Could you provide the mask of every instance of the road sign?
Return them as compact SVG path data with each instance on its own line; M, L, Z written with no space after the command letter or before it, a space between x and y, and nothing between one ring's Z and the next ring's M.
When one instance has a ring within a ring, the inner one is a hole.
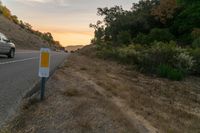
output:
M39 77L47 77L45 78L49 77L50 65L50 49L48 48L41 48L40 53L40 57L39 72Z

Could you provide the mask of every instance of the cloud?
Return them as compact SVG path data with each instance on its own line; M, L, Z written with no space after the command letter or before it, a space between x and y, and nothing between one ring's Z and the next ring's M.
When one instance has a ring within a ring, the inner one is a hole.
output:
M45 3L50 1L48 0L16 0L16 1L24 3L34 2L41 3Z
M54 5L65 6L69 6L69 4L68 0L16 0L14 1L20 2L26 4L45 4Z

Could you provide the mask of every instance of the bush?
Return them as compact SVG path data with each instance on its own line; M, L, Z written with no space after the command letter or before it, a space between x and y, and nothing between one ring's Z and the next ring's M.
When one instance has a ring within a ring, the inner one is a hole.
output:
M127 46L119 47L116 48L111 45L97 45L98 51L98 55L103 58L108 59L107 58L116 60L120 62L137 66L137 68L143 72L157 74L161 76L162 77L166 77L173 80L181 80L186 74L190 73L193 68L194 70L194 63L195 65L195 70L197 70L200 65L200 50L198 51L192 51L191 54L185 49L178 47L175 42L171 41L170 43L159 42L155 42L150 45L152 46L145 46L132 44ZM194 60L193 56L194 58L199 62L195 61ZM200 69L198 72L200 73Z
M120 44L129 44L131 41L131 36L129 32L127 31L124 31L120 32L117 36L117 42Z
M133 42L141 44L150 44L155 41L169 42L173 40L175 39L173 38L175 38L173 34L170 33L168 29L162 29L154 28L156 29L152 29L148 35L142 34L144 33L139 33L133 40Z
M193 40L192 35L190 33L186 33L182 35L180 35L177 39L177 41L179 44L187 46L188 44L192 44Z
M99 48L98 46L97 56L101 58L108 59L117 59L118 58L117 55L118 57L117 50L116 49L111 47L112 46L100 46Z
M196 39L195 39L192 44L192 47L195 48L200 48L200 37Z
M173 80L178 80L178 81L182 80L185 76L184 72L181 71L177 69L173 68L172 67L167 65L162 64L160 65L159 66L157 70L157 73L159 76L167 78Z
M137 35L138 36L134 38L133 41L134 43L143 44L150 44L151 43L149 39L148 35L142 34L144 33L140 33Z
M158 42L154 42L150 48L142 51L139 55L141 56L139 57L138 58L138 65L140 69L141 70L145 72L151 73L155 73L174 80L179 79L183 79L180 77L184 77L187 73L190 73L194 65L194 60L192 57L186 50L176 46L177 45L173 42L168 43ZM163 68L162 64L166 64L165 65ZM159 74L158 71L158 67L159 69ZM173 77L177 77L178 78L173 78ZM174 76L173 74L174 71Z
M169 42L175 38L173 34L172 35L168 29L162 29L154 28L156 29L152 29L149 34L149 36L148 34L150 42L156 41Z
M154 42L150 48L142 52L142 56L143 55L140 61L139 66L141 68L143 68L143 70L147 70L147 72L151 72L155 73L156 71L156 67L160 65L161 64L170 64L168 65L173 66L174 62L174 58L172 57L176 57L179 54L180 50L176 45L174 42L167 43L159 42Z
M179 55L174 57L175 59L174 67L184 72L185 73L189 73L192 69L193 65L194 67L194 62L195 62L192 56L190 55L189 54L187 51L183 50L182 51Z
M124 63L131 64L137 64L138 62L139 57L140 53L139 50L143 49L141 46L137 45L130 45L125 47L119 48L118 47L117 53L118 51L118 56L120 61Z
M198 28L194 28L191 34L194 40L195 39L200 38L200 29Z
M194 60L194 64L192 68L192 70L193 74L198 75L200 75L200 48L195 48L197 49L192 49L190 52Z

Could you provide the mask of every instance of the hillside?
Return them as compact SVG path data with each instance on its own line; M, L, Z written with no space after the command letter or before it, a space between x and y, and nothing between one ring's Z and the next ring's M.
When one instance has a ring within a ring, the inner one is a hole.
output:
M25 29L21 28L20 26L5 18L4 16L0 15L0 32L4 34L11 40L15 43L17 48L20 49L37 49L41 47L50 47L50 46L47 41L45 41L38 36L31 33Z
M84 47L83 45L77 45L73 46L69 46L65 47L65 50L70 51L74 51L78 49L80 49Z

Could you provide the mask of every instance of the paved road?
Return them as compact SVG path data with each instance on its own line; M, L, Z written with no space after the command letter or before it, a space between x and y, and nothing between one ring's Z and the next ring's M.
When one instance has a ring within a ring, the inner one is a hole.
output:
M9 59L4 56L0 56L0 127L2 124L2 122L6 120L9 116L13 114L15 109L16 109L18 104L25 92L26 92L35 84L40 80L38 76L39 56L39 51L28 51L23 50L19 51L16 51L16 57L13 59ZM51 67L50 65L51 72L59 65L60 65L67 56L67 54L63 52L52 52L51 55Z

